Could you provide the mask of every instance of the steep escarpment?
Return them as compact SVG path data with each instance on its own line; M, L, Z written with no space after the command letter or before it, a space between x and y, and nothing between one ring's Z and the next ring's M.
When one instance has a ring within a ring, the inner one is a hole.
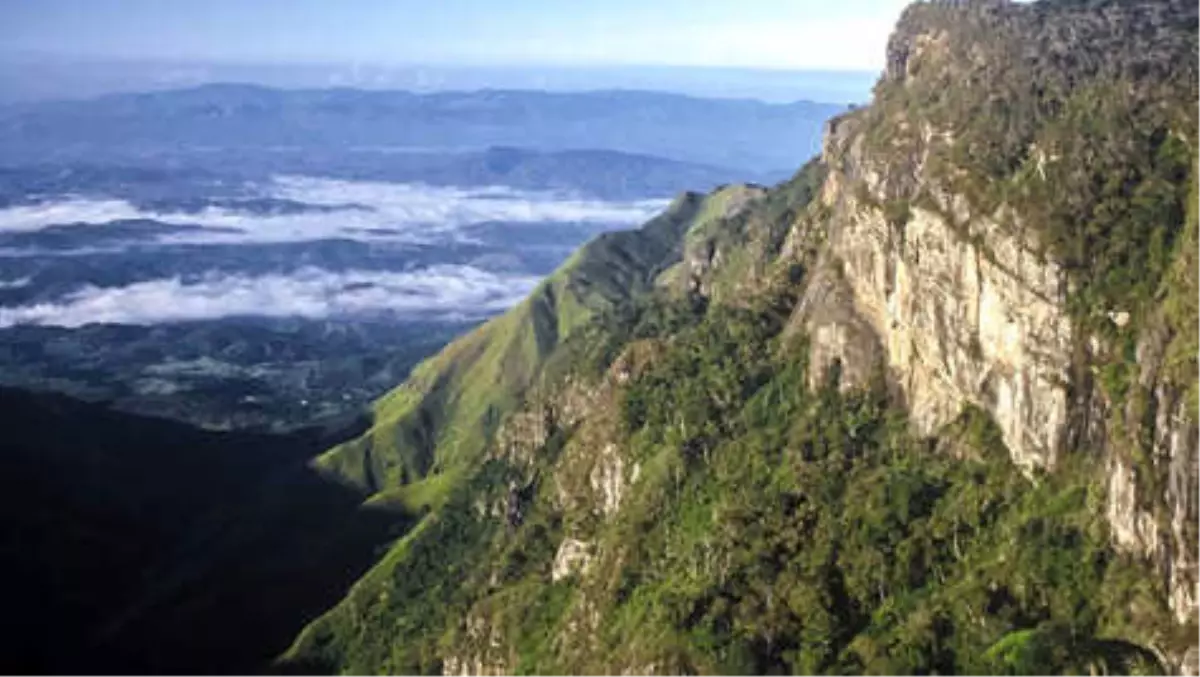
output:
M979 672L1180 670L1196 660L1197 457L1196 9L1178 1L1043 2L933 2L907 9L888 47L888 66L871 105L831 121L822 155L778 187L731 186L707 196L687 195L640 231L610 235L587 246L519 307L451 345L379 404L373 430L321 457L322 469L422 516L342 601L306 629L282 660L293 669L455 673L574 672Z
M885 364L919 432L930 435L969 402L991 413L1018 465L1053 469L1067 453L1102 455L1109 468L1108 511L1118 543L1159 559L1180 621L1195 617L1196 415L1186 391L1196 392L1194 323L1164 315L1163 300L1196 295L1186 281L1193 257L1195 149L1196 9L1183 3L1147 3L925 4L909 8L889 46L889 64L871 108L833 122L822 154L831 171L821 200L829 210L829 256L840 268L858 317L871 327ZM849 332L854 322L836 329L818 318L806 320L810 332ZM860 361L827 349L821 360ZM1177 356L1168 368L1164 361L1168 344Z

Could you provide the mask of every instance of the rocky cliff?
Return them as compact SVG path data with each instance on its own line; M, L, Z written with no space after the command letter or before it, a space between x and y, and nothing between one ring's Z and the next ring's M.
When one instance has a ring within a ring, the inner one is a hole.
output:
M360 671L529 672L818 672L1111 671L1195 669L1197 615L1197 410L1196 8L1176 0L1085 2L924 2L907 9L888 47L888 64L871 105L830 122L821 156L778 187L729 186L706 197L686 196L646 228L588 246L521 307L447 349L393 395L371 434L326 456L323 468L398 501L438 489L425 517L339 605L307 629L285 658L295 667ZM397 472L413 447L429 460Z
M1128 146L1152 140L1134 152L1164 155L1174 138L1186 163L1161 173L1194 184L1196 129L1188 92L1195 93L1195 8L1181 3L1107 3L1100 9L1067 3L1018 6L1005 3L932 3L910 7L889 46L888 65L871 109L836 120L829 126L822 157L830 172L820 200L829 211L827 265L837 266L852 299L854 318L806 319L821 362L861 363L877 349L920 434L930 435L957 415L965 401L983 408L993 416L1017 465L1052 470L1064 453L1104 456L1108 478L1107 511L1117 543L1156 559L1169 587L1172 606L1181 622L1196 617L1197 428L1195 406L1182 391L1195 389L1196 374L1187 369L1169 375L1163 370L1166 345L1183 337L1193 327L1169 327L1158 307L1171 290L1165 267L1131 271L1148 277L1153 292L1147 300L1128 287L1101 291L1082 309L1071 298L1094 281L1087 276L1114 272L1079 263L1053 228L1077 228L1108 196L1076 196L1084 213L1066 224L1041 202L1073 200L1056 192L1056 180L1085 162L1087 174L1128 174L1123 190L1138 194L1162 167L1130 169ZM1185 225L1181 207L1196 201L1177 192L1168 221L1150 220L1135 226L1158 229L1185 256L1192 256L1195 213ZM1114 126L1078 125L1064 142L1061 119L1103 94L1124 98L1094 116ZM944 113L949 104L994 121L1000 128L987 130ZM1094 376L1128 367L1130 383L1105 389ZM1071 155L1063 147L1105 149L1109 157ZM1124 233L1096 229L1069 238L1120 238ZM1002 167L970 176L975 164ZM819 340L829 336L856 336L855 342ZM965 167L951 164L964 154L970 158ZM1139 484L1138 474L1159 480Z

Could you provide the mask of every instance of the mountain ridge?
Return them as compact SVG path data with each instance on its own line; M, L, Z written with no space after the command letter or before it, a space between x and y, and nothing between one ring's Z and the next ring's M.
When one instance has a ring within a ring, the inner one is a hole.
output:
M199 578L183 563L115 616L121 658L154 649L142 666L256 667L265 647L240 647L233 658L175 635L192 615L229 632L204 600L214 590L235 609L238 587L221 587L222 575L265 591L279 557L319 584L326 606L283 648L279 638L297 619L271 626L270 650L282 650L268 669L282 672L436 674L1196 673L1200 668L1197 531L1200 480L1198 266L1197 10L1181 0L948 0L913 4L900 19L872 104L830 120L818 156L776 185L729 184L707 193L685 192L640 229L604 233L583 246L517 306L457 339L376 402L367 429L316 456L301 454L299 474L331 493L332 514L310 509L281 482L229 537L193 543L216 558ZM339 565L340 537L355 541L352 573L325 579L305 569L300 553L313 549Z
M821 157L793 178L706 222L680 229L669 264L658 268L651 291L600 312L543 364L544 381L523 379L474 448L477 460L443 491L440 506L390 552L343 602L304 631L282 661L299 669L469 674L525 672L703 672L1195 670L1196 507L1195 314L1181 300L1195 292L1195 175L1195 49L1194 12L1177 2L1042 2L938 2L913 5L900 21L873 104L831 121ZM425 379L481 339L476 334L414 372ZM1078 154L1088 171L1126 177L1111 189L1068 161ZM1055 205L1063 185L1073 187L1072 200ZM1144 356L1139 373L1127 359Z
M818 148L812 125L846 108L842 105L802 101L784 105L745 100L706 99L648 91L608 91L588 93L560 93L517 90L423 93L358 90L284 90L253 86L212 86L186 90L105 96L90 100L8 105L0 110L0 140L11 162L67 154L85 146L92 157L102 151L117 158L135 157L149 149L176 150L179 137L195 139L195 145L228 146L245 150L292 146L314 150L345 146L475 150L491 146L520 146L542 151L558 151L586 147L652 155L678 161L728 167L749 172L771 171L797 164ZM725 128L727 138L705 144L691 122L701 122L704 129ZM757 142L769 133L788 142L767 146Z

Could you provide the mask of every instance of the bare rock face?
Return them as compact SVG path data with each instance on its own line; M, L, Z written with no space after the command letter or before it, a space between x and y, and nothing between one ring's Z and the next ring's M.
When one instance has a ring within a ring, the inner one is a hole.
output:
M551 574L552 581L556 582L573 575L586 573L592 558L592 544L572 538L565 538L560 545L556 554Z
M1179 393L1159 381L1156 365L1162 360L1147 347L1138 352L1142 386L1150 395L1155 413L1151 420L1128 420L1127 429L1142 430L1151 442L1140 467L1099 423L1107 411L1122 404L1108 402L1078 375L1078 335L1066 308L1070 288L1058 263L1037 253L1022 239L1020 217L1015 214L972 215L954 196L943 196L936 208L910 207L903 223L890 221L880 204L887 200L881 171L863 156L861 136L834 136L825 153L832 171L821 200L831 210L829 259L811 276L798 310L810 339L814 379L836 364L843 388L863 385L877 359L883 362L892 384L902 393L917 432L930 435L955 418L968 402L988 411L999 427L1015 463L1024 468L1053 469L1064 453L1104 454L1109 472L1107 514L1117 546L1156 559L1168 589L1171 606L1181 624L1197 616L1197 417ZM1166 478L1150 494L1138 474Z
M912 419L921 433L930 435L957 416L967 402L988 410L999 426L1016 463L1024 467L1053 467L1068 425L1068 387L1074 335L1065 308L1066 283L1057 263L1035 255L1011 223L1012 215L976 215L958 224L953 214L967 211L960 201L947 195L936 209L908 206L902 222L890 218L880 204L887 200L887 166L879 166L866 153L852 122L843 121L827 141L824 157L831 169L822 200L831 211L830 252L840 269L837 274L848 288L856 319L812 326L816 364L831 343L854 345L847 337L863 334L859 319L875 330L889 374L905 395ZM912 182L924 182L919 159ZM856 362L853 356L841 356L844 365ZM861 364L850 367L858 373L866 367ZM819 304L834 309L838 302Z
M1180 663L1180 668L1177 673L1184 675L1200 675L1200 648L1192 647L1186 651Z
M462 658L452 655L444 658L442 675L450 676L493 675L497 676L510 674L503 665L487 665L481 659L471 658Z
M801 327L811 339L809 347L809 386L815 388L835 371L839 388L844 391L867 386L874 367L880 360L882 351L875 327L856 312L852 290L837 263L826 262L817 266L805 287L805 291L788 325L789 332Z
M442 660L442 675L503 675L512 674L512 669L508 659L509 649L504 644L500 630L490 624L484 616L472 615L465 620L464 646L459 647Z
M881 365L893 390L902 396L918 433L933 434L971 404L989 412L1017 466L1053 470L1067 454L1086 454L1101 460L1107 470L1106 514L1116 546L1155 561L1179 623L1197 619L1197 522L1198 446L1197 415L1180 389L1161 374L1168 333L1144 317L1138 348L1137 407L1130 401L1111 402L1092 381L1101 355L1120 361L1101 340L1084 334L1067 310L1073 289L1063 265L1036 243L1037 224L1002 199L985 213L951 185L965 171L948 160L956 132L902 108L855 111L829 122L821 156L828 170L819 205L826 215L827 252L809 276L792 324L810 336L813 379L836 367L843 387L860 386ZM1039 23L1037 9L1005 2L975 2L973 13L952 14L960 3L942 2L913 6L889 45L888 68L882 83L902 102L926 79L951 80L987 72L986 54L975 55L974 41L953 38L960 23L986 34L990 25L1013 34L1033 53L1055 52L1057 33ZM1144 70L1157 68L1132 46L1143 38L1126 35L1134 14L1168 10L1150 5L1114 6L1102 23L1082 26L1088 38L1128 52L1124 60ZM1028 149L1032 174L1044 178L1043 163L1057 160L1035 145ZM1123 308L1101 309L1117 330L1128 330L1134 318Z
M1137 352L1139 370L1138 385L1146 400L1144 409L1137 407L1137 397L1131 397L1122 412L1125 435L1116 436L1108 455L1108 498L1106 513L1116 544L1125 550L1153 557L1157 562L1167 588L1169 604L1180 624L1196 618L1200 610L1197 598L1197 493L1200 488L1200 469L1196 415L1181 392L1163 381L1161 373L1167 336L1163 331L1149 331L1142 337ZM1142 411L1153 412L1152 422L1144 420Z

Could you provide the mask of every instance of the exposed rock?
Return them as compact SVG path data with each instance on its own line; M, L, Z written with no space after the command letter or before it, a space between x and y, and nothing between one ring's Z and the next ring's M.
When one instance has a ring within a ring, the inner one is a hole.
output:
M720 188L710 197L706 211L686 235L681 261L659 275L656 284L683 294L694 295L707 298L713 295L714 274L724 266L731 255L745 249L746 242L729 241L728 220L747 212L752 205L767 194L767 189L760 186L736 184Z
M1155 558L1166 583L1170 605L1180 623L1197 617L1197 540L1198 431L1195 417L1181 393L1161 380L1160 374L1164 351L1169 338L1164 331L1146 331L1138 346L1139 386L1147 401L1142 404L1154 414L1152 427L1144 420L1138 397L1130 397L1123 412L1125 429L1143 433L1128 435L1110 450L1110 469L1107 513L1116 544L1127 550ZM1146 462L1136 467L1130 453L1139 447Z
M628 487L636 478L640 467L626 462L618 437L619 393L622 386L637 378L665 347L655 340L639 340L631 343L615 358L604 379L598 384L586 388L587 396L581 400L580 407L588 415L579 417L579 426L562 452L563 456L553 472L557 508L567 513L587 514L608 517L616 512Z
M1196 647L1192 647L1187 650L1182 659L1180 665L1179 674L1186 675L1200 675L1200 648Z
M604 515L612 515L619 509L626 485L624 472L625 468L624 460L615 444L607 444L602 450L589 476L591 488L600 497L599 508Z
M826 147L826 160L833 169L822 200L831 210L830 247L841 267L840 273L820 273L806 299L805 308L830 308L842 299L831 277L844 280L854 310L827 310L807 320L815 336L815 365L839 358L848 377L860 377L870 364L851 364L842 353L851 350L869 360L870 344L863 331L869 326L877 337L892 378L905 395L914 423L922 434L931 434L956 416L966 402L988 409L999 426L1016 463L1023 466L1053 466L1067 428L1068 382L1074 335L1065 307L1066 284L1058 265L1033 254L1018 234L1021 229L1001 224L1012 221L1012 215L977 216L968 227L944 216L965 209L951 200L938 212L913 206L906 224L890 223L883 210L869 200L889 190L881 177L887 172L867 157L860 136L842 136L855 128L844 121ZM834 302L816 303L822 295Z
M500 633L482 616L473 613L465 620L465 646L459 647L458 652L446 655L442 662L442 675L507 675L512 673Z
M1199 465L1200 444L1195 412L1190 411L1184 394L1163 381L1162 368L1165 351L1171 337L1159 326L1144 331L1137 347L1138 371L1137 390L1126 402L1122 411L1124 435L1115 439L1108 452L1108 500L1106 511L1115 542L1120 548L1156 559L1167 589L1170 606L1180 624L1195 619L1198 613L1197 537ZM1153 412L1153 419L1146 420L1144 411ZM1139 449L1140 464L1133 455Z
M560 545L556 554L550 579L555 582L576 574L582 575L586 573L591 561L593 547L591 543L570 538L565 538Z
M802 328L811 340L809 351L810 366L809 375L810 386L815 387L835 371L839 386L843 390L866 386L873 370L881 356L881 350L875 330L855 312L851 290L845 281L836 262L829 262L817 266L816 271L811 278L787 328L788 333Z
M485 663L482 659L476 658L472 659L455 657L452 655L442 663L442 677L508 677L513 672L504 665L493 665Z
M802 327L811 338L812 380L836 368L844 388L862 384L880 360L894 389L902 396L918 433L932 434L957 416L968 402L984 409L995 420L1014 461L1022 467L1052 469L1067 452L1089 453L1104 458L1108 473L1106 514L1118 547L1154 559L1162 573L1172 610L1181 623L1197 619L1197 414L1159 373L1169 335L1147 321L1138 346L1137 392L1119 402L1108 402L1091 380L1098 359L1120 360L1100 336L1083 334L1066 308L1073 289L1062 266L1033 240L1036 226L1003 202L986 213L951 186L955 168L932 170L933 157L944 160L955 133L903 111L889 118L874 110L849 113L829 122L822 155L829 172L821 193L821 208L828 213L828 253L811 273L791 326ZM1149 53L1178 51L1187 33L1169 30L1161 44L1153 45L1153 31L1138 33L1130 27L1166 25L1173 11L1196 11L1176 2L1114 4L1105 13L1068 9L1054 19L1072 27L1068 35L1044 21L1039 8L1004 2L924 3L910 7L890 43L884 85L912 90L923 78L976 71L972 40L947 41L957 21L1010 32L1028 59L1051 58L1072 45L1109 45L1135 73L1161 69ZM1030 152L1032 172L1044 177L1055 152L1035 144ZM1114 328L1129 330L1135 318L1127 309L1105 310ZM1123 418L1120 432L1107 424Z
M522 499L520 490L515 486L510 486L507 494L505 516L507 522L510 527L515 527L520 525L523 521Z

